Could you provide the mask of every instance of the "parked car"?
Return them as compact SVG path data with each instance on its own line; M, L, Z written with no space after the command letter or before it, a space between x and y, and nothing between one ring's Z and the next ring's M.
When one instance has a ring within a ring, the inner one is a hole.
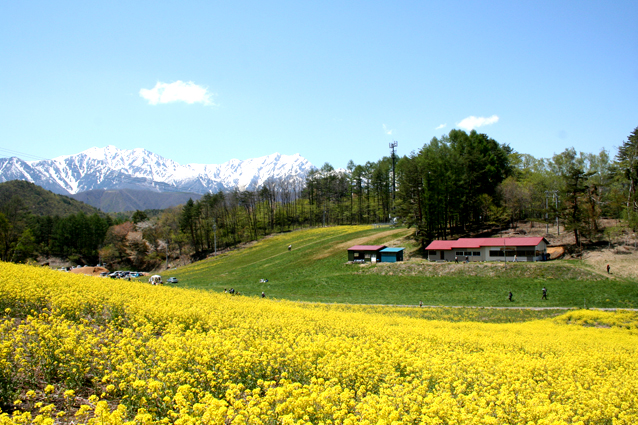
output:
M171 277L166 281L169 283L178 283L178 279L175 277Z

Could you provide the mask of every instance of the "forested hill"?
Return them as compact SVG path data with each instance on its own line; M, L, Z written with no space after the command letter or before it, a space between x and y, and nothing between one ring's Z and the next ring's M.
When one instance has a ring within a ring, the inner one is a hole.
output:
M88 215L96 213L102 215L101 211L89 205L66 196L55 194L32 183L20 180L12 180L0 184L0 209L4 210L8 204L16 199L20 199L22 206L30 213L37 216L56 216L64 217L82 212Z
M174 206L184 204L190 199L197 200L203 196L195 193L177 192L157 192L128 189L116 189L114 190L94 190L79 193L71 196L75 199L81 201L98 208L107 213L114 212L134 211L138 210L142 211L152 209L165 209Z

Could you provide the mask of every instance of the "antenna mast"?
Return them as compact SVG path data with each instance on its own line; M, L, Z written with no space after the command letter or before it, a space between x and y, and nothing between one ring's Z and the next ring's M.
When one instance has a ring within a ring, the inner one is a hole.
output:
M392 205L393 211L394 213L395 203L396 180L395 177L395 166L396 160L395 149L398 145L398 141L394 141L389 144L389 146L392 151L391 155L392 161Z

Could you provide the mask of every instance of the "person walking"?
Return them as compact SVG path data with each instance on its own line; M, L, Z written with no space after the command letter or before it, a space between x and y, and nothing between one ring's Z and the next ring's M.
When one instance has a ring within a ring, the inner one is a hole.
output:
M288 247L288 251L291 251L292 247L291 243Z
M542 289L542 299L546 300L548 299L547 296L547 290L544 286Z
M608 263L606 267L607 269L607 273L610 274L610 266Z
M423 303L421 300L419 303L419 307L422 308L423 307Z
M265 292L262 291L261 296L263 298L267 297L265 296Z
M513 300L513 293L510 291L508 295L508 299L511 303Z
M455 256L455 263L458 263L458 256Z

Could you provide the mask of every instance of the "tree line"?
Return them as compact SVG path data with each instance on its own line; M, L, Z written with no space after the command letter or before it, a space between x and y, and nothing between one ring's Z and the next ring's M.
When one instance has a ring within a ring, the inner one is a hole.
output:
M196 252L209 253L214 234L219 247L225 248L275 232L313 226L399 222L415 229L415 236L424 246L432 240L467 236L492 226L514 225L522 219L545 226L558 221L565 230L573 233L576 244L605 237L599 224L601 217L623 219L632 229L636 228L637 133L637 128L620 148L615 160L605 149L598 153L577 152L571 148L547 158L537 159L530 155L514 152L508 145L497 142L485 134L455 130L439 138L434 138L419 150L399 158L393 171L393 159L389 157L359 165L349 162L346 169L336 170L328 163L309 173L302 185L298 180L267 181L259 190L208 195L196 202L190 202L181 210L179 231L183 232L185 245ZM392 178L396 179L396 193L393 193Z
M515 152L507 145L475 131L452 130L446 135L431 140L420 149L398 158L386 157L360 165L350 161L345 169L336 169L328 163L310 172L304 179L294 176L282 179L268 179L258 189L207 194L197 201L189 200L185 205L150 214L140 211L125 220L80 213L65 217L20 217L19 205L9 202L0 207L0 254L4 261L21 261L37 255L59 256L85 262L102 261L118 267L155 268L185 255L197 259L273 233L318 226L384 223L399 223L415 229L415 238L425 247L431 240L468 236L495 226L515 226L521 219L546 226L557 221L572 234L577 245L609 236L600 226L600 219L604 217L620 219L634 231L638 226L638 201L635 196L638 179L638 128L636 128L619 149L614 159L605 149L598 153L583 153L571 148L545 159Z
M68 215L64 217L47 215L41 216L29 212L20 196L14 196L8 201L0 205L0 257L2 261L22 262L39 257L58 257L68 259L72 261L84 261L95 263L99 262L99 250L103 246L108 230L115 222L108 216L102 216L96 213L90 215L83 212Z

